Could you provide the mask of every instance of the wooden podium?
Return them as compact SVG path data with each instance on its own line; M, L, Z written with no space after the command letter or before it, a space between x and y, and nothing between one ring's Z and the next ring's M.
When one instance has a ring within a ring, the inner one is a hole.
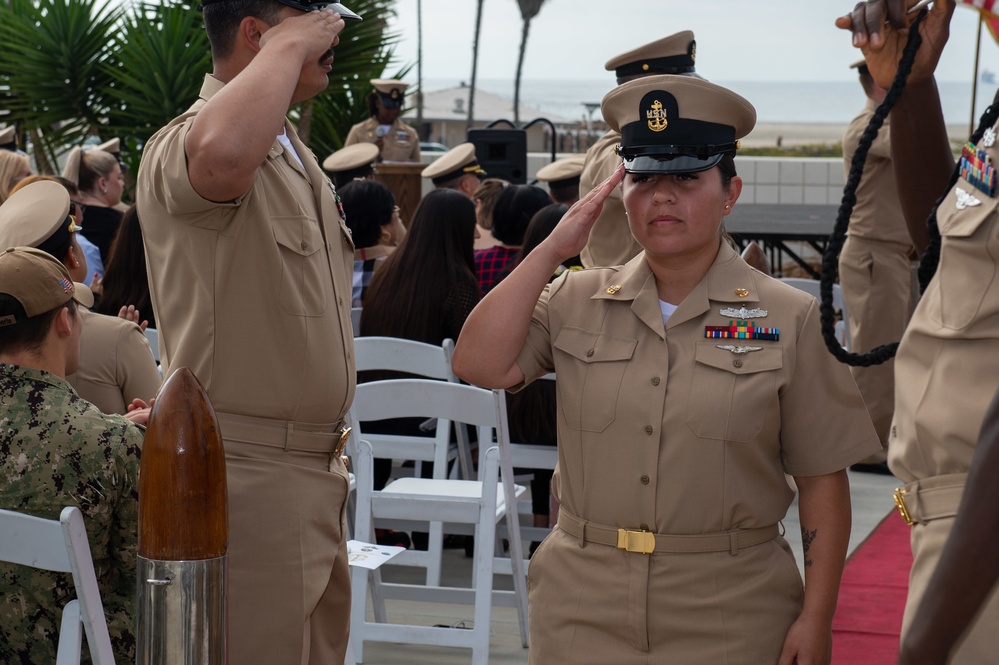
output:
M377 173L375 180L385 185L394 195L397 204L401 210L401 219L407 230L414 213L422 197L422 182L421 173L426 165L419 162L381 162L376 165Z

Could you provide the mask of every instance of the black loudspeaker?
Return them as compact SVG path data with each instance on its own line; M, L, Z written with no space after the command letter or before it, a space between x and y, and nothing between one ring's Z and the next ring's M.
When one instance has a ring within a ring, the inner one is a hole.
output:
M527 184L527 142L526 131L521 129L473 129L468 131L468 141L474 144L478 163L487 173L489 177L503 178L513 184Z

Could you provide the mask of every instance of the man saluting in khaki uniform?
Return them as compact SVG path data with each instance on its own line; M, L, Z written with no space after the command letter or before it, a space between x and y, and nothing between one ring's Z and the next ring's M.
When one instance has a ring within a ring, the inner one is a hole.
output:
M344 18L359 18L341 5L292 0L203 0L203 15L212 50L214 72L205 78L198 102L149 139L138 174L137 205L146 242L152 299L157 313L165 371L187 365L204 385L218 414L226 455L229 502L228 638L229 662L269 664L342 663L346 650L350 594L343 521L349 479L341 459L343 421L355 388L350 309L353 247L332 185L285 117L289 108L326 88Z

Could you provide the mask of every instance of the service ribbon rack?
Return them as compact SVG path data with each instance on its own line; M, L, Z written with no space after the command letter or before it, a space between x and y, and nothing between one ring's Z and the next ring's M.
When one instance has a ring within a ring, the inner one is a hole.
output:
M758 327L748 321L730 321L728 326L705 326L705 338L738 339L749 339L779 341L779 329L775 328Z

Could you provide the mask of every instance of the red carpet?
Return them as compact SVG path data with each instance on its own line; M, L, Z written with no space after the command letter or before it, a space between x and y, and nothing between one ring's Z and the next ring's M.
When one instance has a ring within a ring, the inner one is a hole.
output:
M909 540L910 529L897 512L892 511L875 529L847 561L840 591L836 614L833 623L833 665L895 665L912 558Z

